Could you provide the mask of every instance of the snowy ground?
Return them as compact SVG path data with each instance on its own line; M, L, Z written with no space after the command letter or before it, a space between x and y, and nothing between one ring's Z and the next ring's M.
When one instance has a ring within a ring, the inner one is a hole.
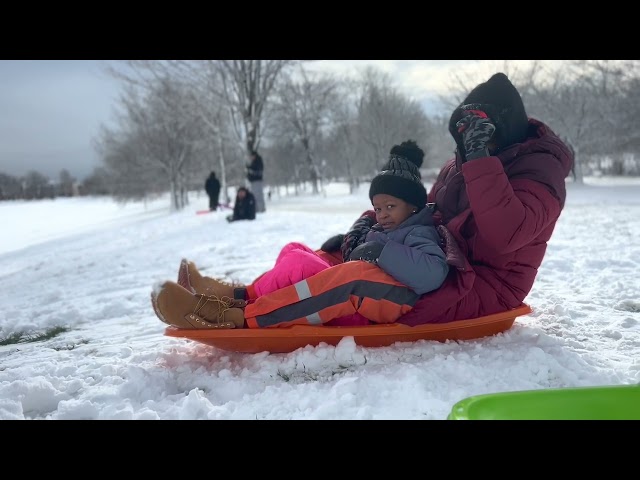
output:
M322 196L274 197L256 221L228 224L224 219L227 211L195 216L194 212L207 206L206 196L193 196L190 209L169 215L166 199L121 207L107 199L77 198L35 202L0 202L0 292L0 419L445 419L454 403L470 395L493 392L560 387L639 383L640 371L640 182L599 180L583 186L570 184L567 203L528 301L535 313L518 319L511 331L475 341L441 343L426 341L380 348L362 348L346 337L338 346L305 347L289 354L233 354L206 345L163 335L165 325L154 316L148 297L155 282L175 278L181 257L193 259L206 274L247 282L271 267L281 246L290 241L301 241L316 249L328 236L345 231L369 204L365 189L350 196L343 185L331 185ZM24 343L9 343L18 335L48 332L62 326L57 337Z

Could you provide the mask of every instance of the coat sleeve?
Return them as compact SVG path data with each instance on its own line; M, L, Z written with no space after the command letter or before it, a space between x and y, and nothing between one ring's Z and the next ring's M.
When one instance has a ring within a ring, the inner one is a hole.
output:
M515 251L529 243L558 218L561 209L559 201L541 184L533 180L509 180L500 161L496 156L467 162L462 167L468 198L477 226L479 234L496 253L502 254Z
M420 295L439 288L447 276L449 269L444 252L440 246L440 238L435 228L431 227L421 227L413 230L405 239L404 244L393 240L388 240L378 259L378 266L397 280L410 288Z

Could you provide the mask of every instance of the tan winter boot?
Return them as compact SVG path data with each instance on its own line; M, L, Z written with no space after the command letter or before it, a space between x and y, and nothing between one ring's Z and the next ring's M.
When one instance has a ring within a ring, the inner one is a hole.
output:
M174 282L168 281L163 284L159 290L151 293L152 305L156 314L161 321L178 328L187 329L228 329L244 327L244 311L240 308L233 308L233 299L226 297L218 297L214 295L194 294Z
M192 293L211 295L221 298L226 296L233 301L233 307L244 307L248 303L243 299L234 299L235 288L244 288L244 285L237 283L230 283L210 277L201 275L194 263L183 258L180 264L177 283Z

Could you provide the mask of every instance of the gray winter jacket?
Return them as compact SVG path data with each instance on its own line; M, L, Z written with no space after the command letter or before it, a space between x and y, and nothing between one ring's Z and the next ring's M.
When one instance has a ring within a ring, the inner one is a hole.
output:
M383 231L379 224L374 225L367 234L366 241L375 241L385 245L377 261L378 266L395 279L413 290L420 295L439 288L447 276L449 269L444 252L440 246L440 238L434 225L432 217L433 210L428 206L411 216L395 229L388 232Z

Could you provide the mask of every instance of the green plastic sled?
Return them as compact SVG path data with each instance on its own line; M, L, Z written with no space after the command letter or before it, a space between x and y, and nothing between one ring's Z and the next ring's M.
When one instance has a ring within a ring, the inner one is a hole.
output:
M468 397L456 403L448 417L449 420L640 420L640 385L621 385L614 386L586 387L505 392Z

